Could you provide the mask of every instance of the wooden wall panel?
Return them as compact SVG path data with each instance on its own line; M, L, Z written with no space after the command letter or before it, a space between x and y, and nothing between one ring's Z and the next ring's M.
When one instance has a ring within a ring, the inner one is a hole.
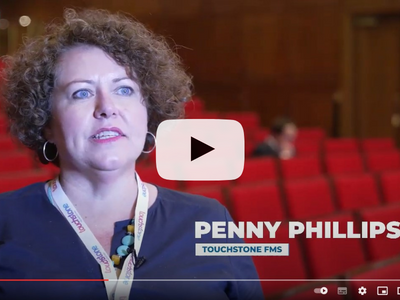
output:
M284 37L282 33L281 23L281 19L279 15L268 13L254 15L250 14L243 15L243 50L245 74L247 80L252 81L261 81L265 80L269 81L283 76L286 70L285 65L286 61L281 54L283 50Z
M247 101L246 109L258 111L261 117L262 123L265 126L271 126L272 120L278 116L286 115L290 115L289 107L290 103L290 89L285 89L277 88L276 83L271 82L269 83L251 84L246 86L243 97L245 99L252 99L252 101Z
M333 94L331 90L325 90L315 91L310 87L309 89L302 91L298 91L294 94L291 95L290 115L298 124L302 124L302 126L319 126L325 129L329 136L333 131L332 125L333 119L333 107L332 96ZM330 112L332 113L325 113Z
M131 14L158 33L165 35L172 46L178 50L194 80L196 93L204 98L207 107L220 111L253 109L259 112L265 125L269 124L271 119L281 114L289 114L302 126L321 125L330 133L332 124L331 96L339 88L338 75L340 70L341 4L343 0L157 0L135 1L115 0L70 0L68 6L94 7L125 11ZM14 12L27 11L34 17L46 20L61 16L65 2L53 1L51 7L46 0L29 1L15 0Z
M202 0L189 0L191 1L183 0L171 0L165 1L159 0L157 4L157 11L155 14L156 17L159 14L164 16L168 16L170 18L188 18L197 15L201 5ZM134 1L136 9L140 10L145 13L153 12L146 4L142 7L144 1Z
M180 52L186 62L189 66L195 78L201 81L226 83L236 81L242 70L241 37L240 26L234 17L228 16L218 17L220 18L210 16L206 18L193 20L186 27L184 23L179 26L185 29L185 43Z
M339 37L340 33L339 30L340 26L339 11L331 7L323 7L321 8L315 7L305 11L295 11L285 12L282 34L285 38L282 46L287 63L288 73L298 78L305 76L314 77L324 76L336 81L339 72L338 65L340 64L339 57Z
M344 3L344 7L345 11L357 13L373 14L382 13L391 13L400 11L400 2L397 0L378 0L380 1L374 0L346 0Z
M277 14L283 11L285 7L284 1L264 0L249 0L243 2L243 10L247 12L248 13L255 15L256 14L273 13Z
M201 0L203 4L202 9L202 10L198 12L203 16L207 16L211 15L218 16L224 15L241 14L242 10L243 0L217 0L219 1L211 0Z

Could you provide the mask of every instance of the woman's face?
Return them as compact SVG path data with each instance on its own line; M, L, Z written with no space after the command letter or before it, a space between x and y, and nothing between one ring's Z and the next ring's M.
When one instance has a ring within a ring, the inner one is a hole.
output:
M51 110L53 117L45 137L51 142L55 143L59 152L61 168L90 168L98 170L110 171L125 168L132 169L143 148L147 131L147 111L138 85L128 77L124 67L120 66L101 49L91 46L77 46L64 53L60 58L57 65L55 86L51 101Z

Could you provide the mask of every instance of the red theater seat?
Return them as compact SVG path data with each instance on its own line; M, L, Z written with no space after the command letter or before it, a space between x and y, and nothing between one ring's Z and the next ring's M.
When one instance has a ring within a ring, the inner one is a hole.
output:
M325 214L334 213L334 208L330 188L326 179L322 177L321 178L289 180L284 183L284 189L286 196L287 203L289 211L289 217L293 219L306 218L324 215Z
M50 163L46 165L41 164L40 167L39 165L40 169L41 169L54 177L58 175L60 171L60 169L56 166Z
M393 138L369 138L367 139L363 139L361 142L361 147L362 151L367 152L371 152L391 150L395 150L396 149Z
M281 224L277 231L277 237L273 239L266 237L263 239L254 239L248 240L245 242L260 243L285 243L289 244L289 256L253 256L253 260L255 264L260 279L285 279L288 281L261 281L261 285L265 296L268 299L270 295L279 293L300 284L292 279L303 279L308 278L298 238L289 240L289 232L286 224Z
M230 119L238 121L243 127L245 131L251 129L259 128L260 126L260 118L258 113L257 112L249 111L243 111L239 112L229 112L225 113L223 117L226 119Z
M218 187L226 187L230 186L232 181L226 180L228 181L184 181L182 182L184 186L186 189L199 188Z
M322 169L320 159L317 157L307 156L302 157L296 157L292 159L284 160L280 160L281 169L282 171L282 175L284 179L294 179L299 178L314 177L322 175Z
M170 180L166 180L160 177L157 171L155 166L144 167L142 166L137 166L136 169L142 181L150 183L161 186L167 188L174 189L178 189L179 187L179 183L178 181Z
M391 239L385 236L390 233L386 231L382 234L378 235L374 238L366 238L365 240L370 259L375 260L381 260L398 255L400 252L400 244L397 238L395 239ZM362 221L373 222L381 222L385 224L385 225L392 221L399 221L400 211L400 204L391 205L372 209L366 209L361 211L360 214Z
M384 200L384 201L388 203L395 202L400 202L400 171L387 171L380 174L380 178L382 189Z
M1 112L0 114L0 135L6 135L7 133L7 124L5 116L1 115Z
M195 112L200 112L204 111L204 103L200 98L196 97L192 97L192 99L188 101L185 105L185 115L186 117L190 117L191 114Z
M185 192L193 194L201 195L206 197L218 200L222 205L227 206L221 187L206 187L204 188L197 188L187 189Z
M251 136L254 142L259 143L263 142L268 135L269 135L270 131L269 129L261 127L253 129Z
M49 180L53 178L52 174L45 171L31 170L24 170L26 171L10 172L4 173L0 173L0 193L1 193L18 189L37 182L43 182Z
M366 160L367 166L370 171L375 171L375 172L379 171L392 170L400 170L400 154L398 151L394 150L393 151L389 151L369 153L366 154Z
M296 150L296 154L300 156L301 155L313 155L318 156L321 152L321 143L319 140L311 139L298 139L295 144Z
M325 162L328 174L332 175L353 174L361 173L365 172L362 158L359 153L341 153L339 154L327 154L325 158Z
M254 222L272 220L281 220L286 219L285 216L281 201L281 196L278 187L275 183L265 183L253 185L237 186L230 188L230 197L232 210L236 221L250 221Z
M152 166L150 165L156 165L156 156L157 146L153 151L147 154L143 154L140 158L140 160L136 162L136 164L140 164Z
M220 114L219 112L211 111L194 111L190 113L189 113L187 117L189 119L220 119Z
M0 133L0 152L4 153L6 151L12 151L18 149L18 146L15 141L12 140L10 136L3 134L5 135L1 135Z
M245 157L248 158L246 157L251 157L252 155L252 154L257 146L257 143L254 142L250 140L246 140L245 143Z
M298 129L298 133L297 138L300 139L309 139L320 140L324 139L326 135L325 131L321 128L315 127L301 127Z
M383 266L379 266L357 275L352 277L349 283L351 289L348 294L353 297L349 298L350 299L360 300L381 299L396 299L400 298L400 297L397 293L397 287L400 287L399 280L398 282L400 271L400 262L395 263ZM386 297L377 295L377 286L385 286L389 288L389 293ZM358 289L362 286L367 289L367 294L361 296L358 292ZM389 279L385 281L378 281L383 279ZM376 279L377 281L372 281Z
M326 278L343 273L354 268L362 265L365 263L365 259L363 255L361 243L360 239L332 238L316 238L314 233L312 238L305 238L305 242L308 260L310 264L309 267L312 273L312 278ZM339 222L339 233L346 233L347 229L347 222L352 222L354 221L351 214L340 214L316 220L312 223L315 227L317 221L322 221L324 225L326 222ZM333 224L331 223L331 235L333 235Z
M339 176L334 178L334 184L336 192L336 196L340 209L345 210L349 210L363 208L380 204L377 187L374 177L370 174L361 174L359 175L345 175Z
M344 153L355 152L359 152L359 145L357 139L353 138L332 138L324 141L324 149L325 153L329 154L330 153Z
M246 159L243 174L235 181L239 184L257 182L259 181L274 180L277 178L276 162L273 158L267 157L263 157L261 158L250 158Z
M5 153L1 155L0 160L0 172L10 172L15 171L28 170L33 168L33 159L30 155L30 153L23 151L25 152L15 152Z

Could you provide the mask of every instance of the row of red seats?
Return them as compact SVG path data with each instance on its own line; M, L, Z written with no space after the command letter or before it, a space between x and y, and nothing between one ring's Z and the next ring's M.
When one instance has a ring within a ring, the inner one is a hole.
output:
M262 180L272 180L280 178L287 179L305 178L319 176L324 174L335 175L353 174L369 172L378 172L392 170L400 170L400 152L395 150L384 152L377 152L362 154L358 153L338 154L327 155L323 158L309 156L297 157L287 160L278 160L270 158L252 158L246 159L244 169L242 176L238 179L238 183L255 182Z
M383 202L388 203L400 200L400 167L395 171L384 172L375 178L375 174L369 173L364 173L349 175L335 175L331 180L319 174L314 177L300 179L296 178L286 179L281 183L287 204L283 203L279 185L272 180L278 177L264 176L266 168L263 163L275 162L271 159L255 159L251 163L247 162L245 172L235 185L231 187L229 197L233 204L232 211L237 212L246 212L246 217L262 212L264 217L275 219L296 218L303 218L330 213L336 209L343 210L378 205ZM0 163L4 179L1 185L5 188L11 188L9 181L18 184L29 183L35 179L42 179L49 174L53 175L57 169L50 166L40 169L45 171L28 171L34 169L33 160L24 152L3 156ZM143 180L175 189L182 189L190 192L203 194L217 199L226 204L223 200L221 187L230 186L231 181L219 182L208 182L209 186L196 186L202 182L184 181L185 187L180 182L163 180L159 177L155 168L142 168L138 165L137 169ZM247 207L240 207L239 200L245 198L259 199ZM12 178L11 174L16 174L16 176L23 175L17 182ZM264 207L261 211L256 207ZM263 206L268 204L269 209Z
M400 169L400 152L396 150L382 152L375 152L363 154L358 153L336 154L327 155L322 159L319 157L306 156L298 157L288 160L277 160L270 158L250 158L246 159L244 171L242 175L237 181L237 183L255 182L260 181L277 179L281 177L285 179L304 178L318 176L325 174L334 175L363 173L368 171L377 172ZM26 151L19 151L11 146L5 147L0 161L0 172L18 171L32 168L34 163L31 157L31 154ZM164 184L168 187L174 188L178 188L179 183L164 181L158 176L156 169L154 165L147 166L139 163L138 167L140 174L144 174L144 178L159 184ZM226 185L230 182L186 182L186 187L193 187L208 184Z
M350 138L327 138L322 140L298 138L295 142L297 156L310 155L318 156L322 155L356 153L366 153L387 151L391 151L397 149L392 138L368 138L364 139ZM250 138L246 136L245 147L245 153L247 157L251 156L254 150L260 142L262 142L266 136L262 137L262 134L266 134L264 129L256 129L255 134L257 137ZM301 132L301 128L298 130Z
M379 151L391 149L395 149L395 145L393 139L389 138L371 138L367 139L345 138L326 138L326 134L324 130L320 128L299 128L296 144L297 153L300 155L305 154L335 153L350 152L364 152ZM194 97L193 100L188 102L185 108L187 118L194 118L216 119L220 118L231 119L239 121L244 128L246 141L246 156L250 155L258 143L264 140L269 133L269 130L261 126L260 118L257 112L250 111L234 112L228 112L222 113L214 111L206 111L204 102L199 97Z
M9 148L5 147L0 150L1 155L0 160L0 193L18 189L34 183L46 181L55 177L59 170L57 167L51 164L43 165L38 161L33 159L32 153L29 151L12 143Z
M299 138L296 142L296 148L299 153L324 153L328 154L333 153L347 153L370 152L390 150L396 149L396 147L393 138L367 138L363 139L351 138L327 138L322 140L310 139Z
M2 117L2 114L0 110L0 136L2 137L6 135L7 133L7 124L6 119L3 115Z
M254 111L234 111L221 113L221 112L206 110L204 101L200 98L195 96L185 104L185 117L191 119L230 119L238 121L243 127L245 134L246 142L262 142L269 133L269 129L261 126L261 122L259 114ZM326 135L323 129L317 128L300 128L297 136L301 139L319 140L325 138Z
M364 153L379 152L397 150L393 138L368 138L364 139L350 138L326 138L321 140L304 138L298 138L295 142L297 156L308 155L315 155L313 156L336 154L342 154L355 153L353 154ZM262 141L254 139L246 138L246 155L250 156L257 145ZM298 130L301 132L301 128Z
M250 158L246 159L243 174L234 182L237 184L251 183L270 180L285 179L296 179L317 177L325 174L332 175L360 174L368 172L379 172L393 170L400 170L400 153L396 149L391 151L369 153L364 155L357 153L328 155L324 158L307 156L298 157L288 160L279 160L267 157L259 158ZM157 173L155 165L148 165L144 164L138 164L137 169L140 175L146 180L173 189L192 188L206 186L227 186L233 183L229 181L187 181L183 183L172 181L163 180Z
M34 183L47 181L55 177L55 173L52 171L40 169L29 169L29 170L9 172L0 173L0 193L2 193L18 189Z
M336 176L329 178L323 176L314 178L286 180L278 183L273 181L255 184L246 184L223 188L218 186L186 189L187 192L194 193L217 199L228 208L237 221L242 220L258 221L266 219L270 220L303 219L320 216L333 213L337 211L347 211L370 207L377 207L384 204L400 202L400 170L384 172L378 175L369 173L354 175Z
M359 238L316 238L315 233L312 238L307 238L304 233L293 239L289 238L288 223L282 223L277 231L277 238L272 239L267 236L262 239L255 238L246 240L250 243L289 243L290 256L254 256L253 259L261 279L281 279L281 281L262 281L262 285L266 295L280 293L301 283L288 279L304 279L311 278L322 279L355 276L354 274L360 273L372 265L395 259L399 259L400 245L396 239L386 238L386 232L374 238L363 239ZM317 221L326 224L325 222L339 222L339 233L347 233L347 222L354 222L356 228L353 233L361 233L361 221L378 221L386 223L397 219L400 212L400 202L377 209L368 209L360 210L357 214L345 213L332 214L323 218L311 219L314 228Z

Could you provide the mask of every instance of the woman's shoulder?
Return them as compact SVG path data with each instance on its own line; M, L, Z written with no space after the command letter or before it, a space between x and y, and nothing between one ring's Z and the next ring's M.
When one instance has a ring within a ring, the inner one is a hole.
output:
M38 197L42 197L45 195L44 184L43 182L39 182L24 187L16 190L10 191L4 193L0 193L0 211L3 211L9 207L23 206L28 204L32 199L38 199Z
M34 226L32 220L37 216L42 214L43 205L44 201L39 201L46 196L43 182L39 182L20 189L3 193L0 193L0 241L5 233L4 228L19 228L22 220L31 227ZM18 227L12 225L19 224Z

